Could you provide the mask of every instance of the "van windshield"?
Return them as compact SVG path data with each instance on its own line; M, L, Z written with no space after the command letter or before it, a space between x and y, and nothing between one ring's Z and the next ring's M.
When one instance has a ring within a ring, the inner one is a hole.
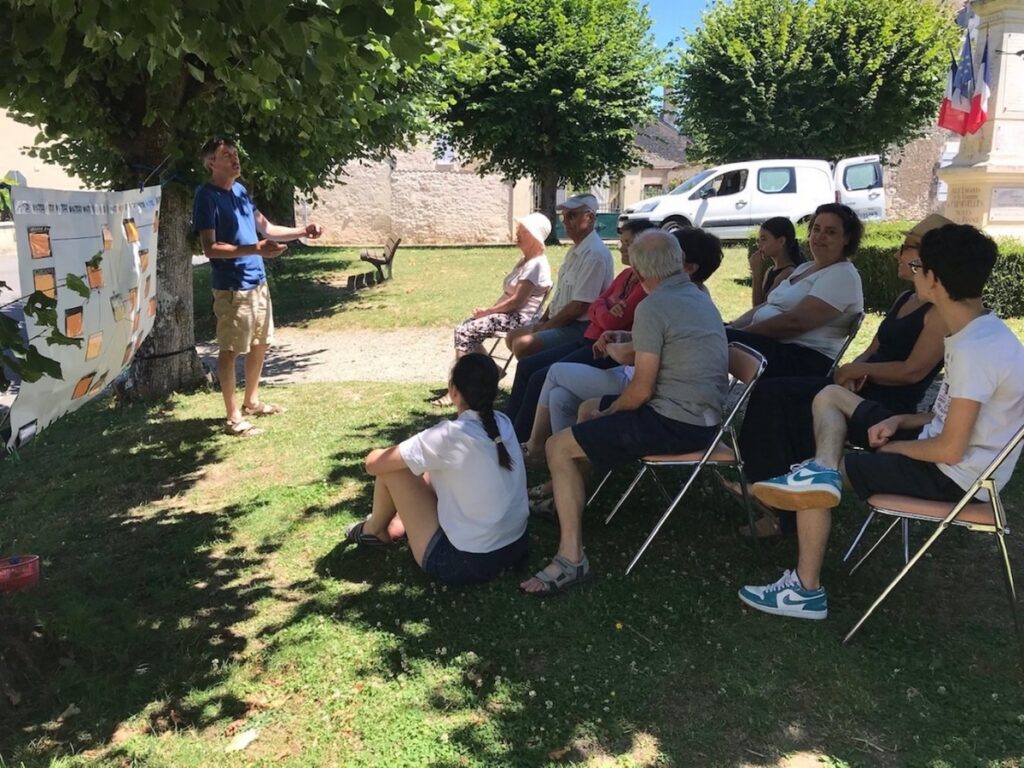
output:
M714 168L702 171L691 177L678 186L669 193L671 195L685 194L699 185L706 179L714 173Z

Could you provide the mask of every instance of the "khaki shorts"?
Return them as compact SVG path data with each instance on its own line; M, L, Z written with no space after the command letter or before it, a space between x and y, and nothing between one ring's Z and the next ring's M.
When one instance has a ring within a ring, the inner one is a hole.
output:
M220 350L245 353L254 345L266 345L272 342L274 329L271 298L267 284L263 284L248 290L213 290L214 304L214 313L217 321L216 336Z

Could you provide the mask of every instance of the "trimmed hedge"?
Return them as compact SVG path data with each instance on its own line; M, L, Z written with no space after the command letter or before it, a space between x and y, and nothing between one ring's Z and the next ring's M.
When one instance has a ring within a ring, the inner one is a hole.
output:
M898 221L866 224L865 234L854 262L862 278L866 311L885 312L900 292L906 289L907 284L897 278L894 256L902 242L906 231L913 227L915 222ZM1000 238L998 242L1000 256L992 275L985 288L984 296L986 305L1002 317L1024 317L1024 242ZM798 235L806 253L806 226L798 227ZM748 239L748 251L756 250L756 234Z

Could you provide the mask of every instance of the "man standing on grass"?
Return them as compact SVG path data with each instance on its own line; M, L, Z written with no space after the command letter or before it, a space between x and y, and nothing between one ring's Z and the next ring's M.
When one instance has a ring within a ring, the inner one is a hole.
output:
M198 233L205 256L210 260L218 352L218 376L227 414L225 432L235 436L253 436L262 431L246 418L276 414L284 411L283 407L261 402L257 395L266 352L273 335L272 307L263 259L279 257L288 248L280 242L306 237L313 239L321 237L322 229L314 224L292 228L272 224L256 208L243 185L237 181L241 174L238 151L233 139L218 137L207 141L201 152L202 162L210 173L210 180L196 191L192 227ZM239 354L246 354L244 399L239 407L236 396L235 364Z
M583 194L568 198L557 206L567 234L573 243L559 271L551 302L541 321L534 325L520 327L508 333L506 343L517 359L582 339L589 322L587 315L590 304L601 295L611 283L613 276L613 261L610 251L596 231L597 199L593 194Z
M831 526L831 509L840 503L844 478L863 501L876 494L893 494L953 503L959 500L1024 423L1024 347L1004 322L983 307L982 290L998 257L996 243L972 226L950 224L923 235L918 260L909 264L919 299L932 303L946 327L945 350L945 379L930 413L894 415L835 384L818 394L813 403L816 456L783 475L752 485L753 496L774 507L796 511L799 548L797 567L771 585L742 587L738 595L745 604L766 613L811 619L827 618L827 597L819 579ZM842 455L849 418L865 419L867 412L875 415L867 435L873 452ZM1020 448L999 467L993 479L1000 488L1008 482L1020 453Z

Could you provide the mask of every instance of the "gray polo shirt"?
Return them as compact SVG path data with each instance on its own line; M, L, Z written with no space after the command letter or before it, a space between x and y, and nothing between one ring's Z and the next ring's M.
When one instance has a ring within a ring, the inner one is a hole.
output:
M660 360L654 394L649 404L659 415L695 426L715 426L721 422L721 414L728 387L728 354L726 334L720 314L708 295L700 290L685 273L681 273L667 278L637 306L632 332L635 351L657 354Z

